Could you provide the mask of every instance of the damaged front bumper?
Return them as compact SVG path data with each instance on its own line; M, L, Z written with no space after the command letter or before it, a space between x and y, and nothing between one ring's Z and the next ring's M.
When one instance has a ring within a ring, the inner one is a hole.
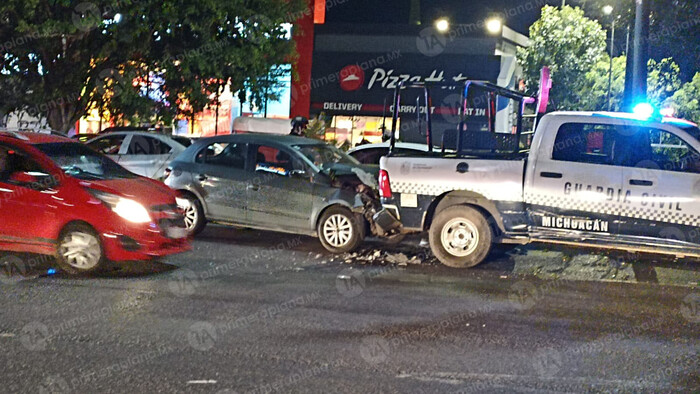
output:
M402 233L402 224L392 211L383 207L375 194L372 190L358 190L355 200L354 211L364 217L370 225L371 235L379 237L389 237Z
M333 186L346 192L351 190L355 192L353 206L353 212L364 217L368 223L371 235L378 237L391 237L402 233L402 225L395 213L383 207L376 189L377 189L376 174L369 173L359 168L353 168L350 173L344 173L332 172L331 177Z

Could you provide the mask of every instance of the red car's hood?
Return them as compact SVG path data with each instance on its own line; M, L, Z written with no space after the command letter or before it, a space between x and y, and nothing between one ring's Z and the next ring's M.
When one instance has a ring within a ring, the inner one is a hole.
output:
M80 184L86 187L118 195L123 197L132 199L148 207L156 205L171 204L175 203L176 192L160 182L144 177L130 178L109 180L91 181L80 181Z

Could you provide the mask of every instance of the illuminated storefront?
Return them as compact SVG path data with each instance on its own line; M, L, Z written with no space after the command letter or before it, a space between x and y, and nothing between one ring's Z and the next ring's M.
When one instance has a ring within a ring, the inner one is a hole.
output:
M513 88L518 86L520 71L515 60L516 47L527 44L527 38L505 27L494 36L484 29L456 31L449 31L442 34L431 28L426 29L417 26L316 25L311 79L299 88L309 92L309 115L313 117L323 115L330 123L327 138L339 141L347 141L353 146L362 141L381 142L382 126L391 127L392 100L396 86L401 82L459 83L469 79L488 81ZM433 92L433 117L439 122L442 118L434 114L443 114L448 118L453 111L455 91L447 89ZM404 100L399 110L402 120L416 118L420 102ZM403 138L407 141L417 141L424 137L417 131L406 129ZM481 109L475 108L477 115Z

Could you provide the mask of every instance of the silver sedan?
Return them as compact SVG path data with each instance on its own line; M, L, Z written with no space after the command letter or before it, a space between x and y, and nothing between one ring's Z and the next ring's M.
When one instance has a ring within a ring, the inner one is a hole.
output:
M368 223L363 216L362 192L370 189L360 179L371 183L373 175L354 159L336 148L321 141L299 137L261 134L241 134L208 138L197 141L172 162L166 173L165 184L181 192L183 197L179 202L186 212L186 223L189 231L194 234L202 230L208 221L253 228L318 236L323 246L331 252L340 253L355 249L363 241Z

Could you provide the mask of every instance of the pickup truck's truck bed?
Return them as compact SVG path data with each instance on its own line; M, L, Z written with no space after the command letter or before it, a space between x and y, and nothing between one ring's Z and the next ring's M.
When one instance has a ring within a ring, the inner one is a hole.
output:
M384 157L380 166L390 174L391 187L395 204L392 208L400 210L401 220L406 229L421 231L429 223L425 223L430 205L439 197L451 192L465 198L470 196L493 209L508 213L508 230L512 230L513 218L520 217L524 214L523 199L523 181L526 159L509 160L447 157L443 158L423 156L405 157Z

